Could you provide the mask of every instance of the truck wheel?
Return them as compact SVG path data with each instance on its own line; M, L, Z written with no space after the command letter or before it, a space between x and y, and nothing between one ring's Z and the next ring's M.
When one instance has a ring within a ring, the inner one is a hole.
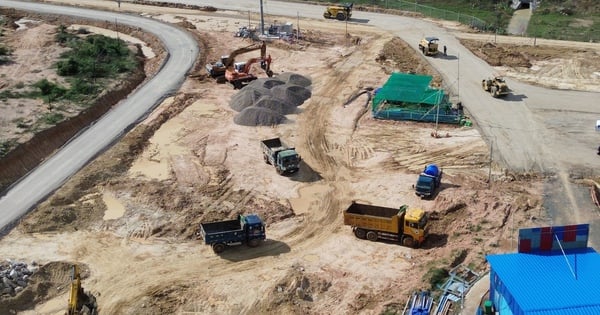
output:
M492 86L491 88L491 92L489 93L491 93L493 97L498 97L497 87L496 86Z
M345 14L340 12L341 13L337 13L336 17L338 19L336 20L343 21L347 19Z
M378 237L377 233L373 231L369 231L368 233L367 231L366 238L370 241L375 241L379 238Z
M264 160L266 164L270 164L268 157L265 155L263 155Z
M402 245L408 247L413 247L415 246L415 242L413 238L409 236L405 236L402 240Z
M283 175L284 173L285 172L281 169L277 168L277 172L279 175Z
M213 244L212 247L213 251L218 254L223 252L225 250L226 246L225 244L221 243L215 243L217 244Z
M366 231L362 229L358 228L357 227L354 231L355 236L360 239L365 239L366 237Z
M255 247L259 246L260 243L258 239L251 239L253 240L249 240L247 245L250 247Z

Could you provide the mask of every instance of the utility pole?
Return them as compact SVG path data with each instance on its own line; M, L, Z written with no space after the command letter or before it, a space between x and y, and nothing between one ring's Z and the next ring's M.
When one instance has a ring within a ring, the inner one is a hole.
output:
M459 100L460 102L460 80L459 82L460 74L460 54L458 51L457 56L457 97Z
M260 0L260 7L261 23L261 35L264 35L264 21L263 4L263 0Z

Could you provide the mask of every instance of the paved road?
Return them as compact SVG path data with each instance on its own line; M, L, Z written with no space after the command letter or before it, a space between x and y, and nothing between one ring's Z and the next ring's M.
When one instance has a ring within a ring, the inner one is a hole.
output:
M113 21L117 19L119 23L141 28L159 37L169 52L169 56L158 74L152 79L109 112L38 167L11 189L0 200L0 231L9 226L52 192L87 163L112 144L147 114L167 96L177 91L184 80L186 74L191 68L198 54L198 47L194 38L187 33L175 27L153 20L135 16L70 7L65 7L25 2L1 0L0 6L44 13L78 16L89 19Z
M583 189L568 182L571 174L598 174L600 167L600 158L594 153L600 139L593 129L594 123L600 116L600 108L597 104L600 94L581 92L543 89L507 79L513 93L507 99L494 99L480 89L481 80L493 74L494 69L475 56L458 42L452 32L421 19L355 11L351 22L375 26L396 34L417 50L417 43L423 36L434 35L440 38L442 45L448 46L448 58L427 58L430 62L443 76L449 84L448 90L458 96L476 122L479 129L492 148L494 161L503 168L520 172L531 171L554 175L544 183L545 205L556 224L564 224L588 222L592 223L592 231L600 231L600 220ZM305 18L322 20L323 7L297 3L291 3L265 0L263 8L266 14L289 16L292 22L299 15ZM221 10L260 11L259 0L160 0L181 3L213 6ZM21 203L26 204L25 209L32 206L40 199L23 195L27 191L37 191L46 185L36 184L42 178L56 176L46 173L43 177L29 177L22 182L20 197L11 197L12 201L0 200L0 209L18 207L22 209ZM74 150L51 160L65 161L61 165L43 166L49 169L63 169L64 165L74 164L71 170L76 170L95 155L75 159ZM162 33L161 38L168 43L172 36L173 28L162 26L160 30L149 26L143 27L157 33ZM115 17L141 25L148 24L148 20L109 13L110 21ZM56 180L56 185L37 195L41 198L52 191L69 176ZM592 236L592 245L600 243L600 232ZM63 14L73 14L73 9L54 9ZM107 139L117 137L125 130L125 126ZM192 57L183 55L176 58L191 61ZM16 6L20 2L0 1L0 6L10 2ZM191 46L191 55L195 55L196 47ZM91 142L88 137L81 145ZM330 23L344 23L332 19ZM160 91L149 89L155 95ZM37 10L44 7L35 4ZM181 67L189 70L189 65ZM11 191L10 196L17 194Z
M572 175L600 175L600 159L596 154L596 149L600 143L600 136L594 130L595 121L600 118L600 93L554 90L533 86L506 79L513 93L505 99L495 99L481 89L481 80L494 74L494 69L462 46L452 32L421 19L355 11L350 22L374 26L391 32L404 40L418 51L418 42L423 36L434 35L440 38L441 44L448 46L448 57L428 58L430 62L443 76L449 85L448 90L458 96L476 122L477 127L492 149L493 160L504 169L520 172L536 172L549 175L544 184L544 204L554 224L592 223L591 245L600 247L600 220L597 209L593 206L586 188L571 183L569 179ZM322 20L323 6L294 3L292 9L289 2L267 1L263 8L266 14L289 16L291 22L295 22L297 15L307 18ZM221 10L234 10L260 12L259 0L160 0L172 2L213 6ZM330 23L344 23L332 19Z

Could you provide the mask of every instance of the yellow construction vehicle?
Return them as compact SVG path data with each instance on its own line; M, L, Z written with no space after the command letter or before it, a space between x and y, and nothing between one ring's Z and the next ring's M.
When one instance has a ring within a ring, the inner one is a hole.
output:
M433 56L438 54L439 53L438 46L439 39L435 37L425 37L420 41L419 45L419 49L424 55L429 56Z
M353 202L343 213L344 224L351 226L354 233L357 238L373 241L380 239L395 241L400 243L405 246L417 248L424 243L428 233L428 216L422 209L409 209L406 204L398 208L390 208Z
M483 90L488 92L495 98L505 96L509 94L509 89L504 79L500 77L495 77L482 80L482 86Z
M334 5L326 7L324 14L323 13L324 18L329 19L336 19L341 21L348 20L351 18L352 13L353 3L346 3L342 4Z
M77 265L73 265L71 272L71 282L69 299L67 315L98 315L98 309L96 301L95 296L90 293L85 293L81 285L81 279L79 271L79 267Z

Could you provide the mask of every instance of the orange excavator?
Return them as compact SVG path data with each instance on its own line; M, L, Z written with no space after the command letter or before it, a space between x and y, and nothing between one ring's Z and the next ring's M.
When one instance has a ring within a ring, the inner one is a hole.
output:
M258 78L255 75L250 73L251 66L256 63L260 63L260 67L266 72L267 76L272 77L273 73L270 67L272 60L271 56L266 54L266 44L264 41L259 44L252 45L236 50L229 55L224 64L225 71L224 75L227 82L231 83L235 89L239 89L243 87L245 83L252 81ZM234 58L238 55L260 49L261 53L260 57L251 58L245 62L240 62L236 63Z

